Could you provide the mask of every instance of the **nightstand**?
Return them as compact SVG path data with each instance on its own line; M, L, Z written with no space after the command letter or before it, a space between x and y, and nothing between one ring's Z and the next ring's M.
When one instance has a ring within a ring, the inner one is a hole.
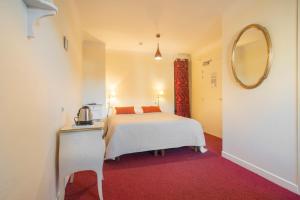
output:
M103 175L102 171L104 158L105 148L105 143L103 139L104 127L104 122L95 122L95 125L81 126L66 126L60 130L59 139L60 137L59 146L59 189L58 194L59 200L63 200L65 193L65 188L67 183L66 179L71 176L71 183L74 177L73 175L75 172L89 170L95 171L97 175L98 187L98 191L100 200L103 200L102 187L102 183Z

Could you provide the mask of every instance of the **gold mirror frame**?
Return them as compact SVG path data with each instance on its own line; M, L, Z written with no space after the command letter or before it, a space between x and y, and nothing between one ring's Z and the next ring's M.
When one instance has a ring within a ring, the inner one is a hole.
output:
M236 80L243 88L248 89L252 89L258 87L268 76L270 69L272 54L272 45L269 33L267 29L261 25L257 24L251 24L242 29L242 30L238 35L234 42L231 58L231 64L234 77ZM252 28L253 28L257 29L263 33L265 37L267 45L268 53L267 63L263 74L259 79L257 83L251 85L247 85L240 80L236 73L236 68L239 67L234 64L235 52L237 44L242 35L248 30Z

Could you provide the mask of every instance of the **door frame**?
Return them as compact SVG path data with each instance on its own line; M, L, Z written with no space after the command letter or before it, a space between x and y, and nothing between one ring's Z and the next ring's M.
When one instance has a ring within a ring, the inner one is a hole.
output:
M297 49L296 47L297 55L296 57L297 61L296 60L297 67L297 74L296 72L297 78L296 94L297 96L297 181L296 179L297 183L298 189L297 193L300 194L300 0L297 0L297 23L296 22L297 29L296 27L297 33L296 35L297 39Z

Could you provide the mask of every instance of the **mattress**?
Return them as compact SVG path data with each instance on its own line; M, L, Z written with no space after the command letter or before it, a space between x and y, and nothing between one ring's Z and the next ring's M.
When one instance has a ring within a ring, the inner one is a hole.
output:
M200 123L193 119L181 117L170 113L146 113L144 114L135 114L113 115L109 117L107 125L107 132L105 137L106 145L106 159L114 159L119 156L130 153L140 152L154 150L174 148L185 146L194 146L205 147L205 140L202 127Z

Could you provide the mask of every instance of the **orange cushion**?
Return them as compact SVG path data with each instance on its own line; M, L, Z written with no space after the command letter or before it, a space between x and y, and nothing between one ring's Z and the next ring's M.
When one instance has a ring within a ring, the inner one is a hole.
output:
M116 113L117 114L135 114L135 111L133 106L129 106L127 107L115 107Z
M145 113L160 112L161 112L161 110L159 106L142 106L143 112Z

